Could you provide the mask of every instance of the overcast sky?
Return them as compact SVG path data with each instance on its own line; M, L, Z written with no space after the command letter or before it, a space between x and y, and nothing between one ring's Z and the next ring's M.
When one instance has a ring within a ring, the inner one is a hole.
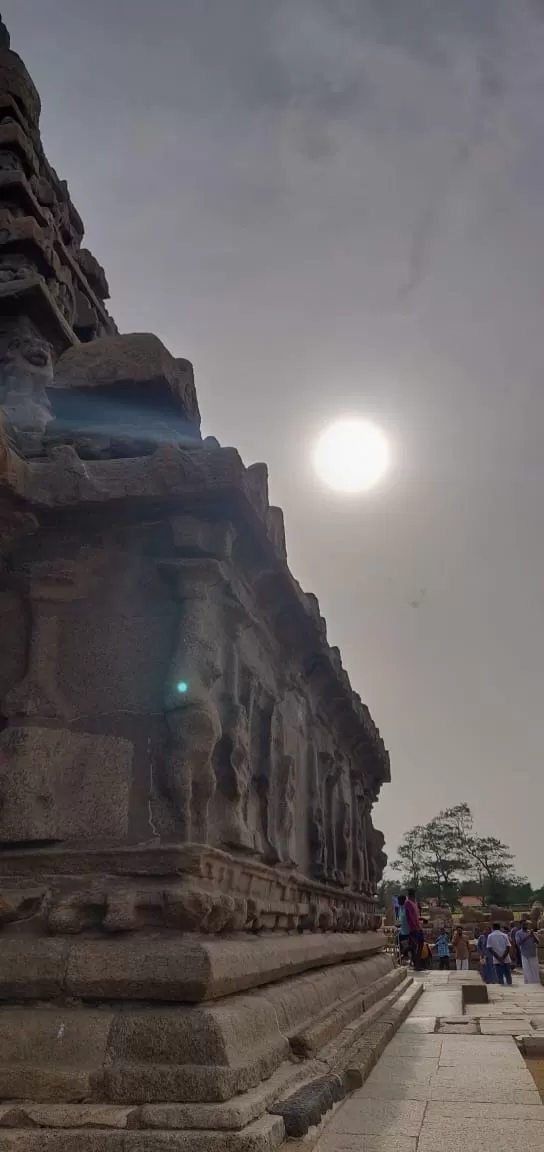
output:
M175 354L193 359L205 430L238 447L246 461L267 460L272 500L284 507L291 569L305 588L318 593L332 643L338 643L354 686L366 699L390 749L393 779L377 811L392 856L404 829L463 799L473 806L479 829L511 843L519 871L544 884L544 525L544 0L154 0L2 0L4 19L41 92L43 137L50 159L67 182L87 226L87 242L108 271L114 316L122 330L154 330ZM311 441L326 422L348 413L374 417L392 440L394 465L387 483L365 497L338 498L317 486L311 471Z

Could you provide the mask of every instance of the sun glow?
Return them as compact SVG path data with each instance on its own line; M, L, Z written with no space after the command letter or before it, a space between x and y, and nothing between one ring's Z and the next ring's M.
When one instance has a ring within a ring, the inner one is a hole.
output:
M364 492L376 486L384 476L390 464L390 451L386 437L377 426L367 421L356 419L343 419L332 424L325 429L318 438L314 452L314 467L321 481L335 491L346 493Z

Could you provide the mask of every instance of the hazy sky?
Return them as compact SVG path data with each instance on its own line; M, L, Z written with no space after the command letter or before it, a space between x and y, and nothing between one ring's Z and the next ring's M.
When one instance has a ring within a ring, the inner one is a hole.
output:
M391 856L404 829L463 799L472 804L480 829L512 843L519 871L544 884L544 527L544 0L154 0L2 0L3 17L43 96L43 142L86 222L88 244L107 269L115 318L123 330L155 330L175 353L193 359L205 429L240 449L246 461L267 460L272 500L284 506L291 569L305 588L318 593L332 643L339 643L354 686L367 701L390 749L393 779L377 809ZM365 497L339 498L316 486L310 465L312 439L326 422L348 412L377 419L393 442L394 467L387 485Z

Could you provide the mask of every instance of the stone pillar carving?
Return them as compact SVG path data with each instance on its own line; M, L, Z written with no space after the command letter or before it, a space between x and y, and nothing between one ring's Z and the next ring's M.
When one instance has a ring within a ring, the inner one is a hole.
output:
M331 752L327 750L322 750L319 755L321 769L324 805L325 856L325 878L332 880L336 879L335 845L334 828L334 795L337 779L337 771L338 767Z
M247 701L241 701L239 638L244 627L248 627L248 622L238 605L223 604L223 617L227 625L226 659L222 687L222 737L216 748L215 767L218 789L221 795L221 803L217 805L220 814L219 831L220 842L226 846L249 850L254 849L254 838L249 825L249 804L252 773L250 739L250 725L254 691L251 685Z
M314 739L310 737L307 748L308 766L308 786L309 792L308 827L309 850L311 873L317 879L324 880L326 876L326 841L324 821L324 806L323 783L321 775L321 762Z
M10 690L2 705L3 716L16 723L18 717L40 717L65 721L70 718L71 710L57 683L59 630L60 626L58 605L84 598L88 591L91 565L77 565L68 561L60 560L55 562L39 561L27 566L25 589L27 593L30 612L30 629L27 670L24 679Z
M165 710L169 739L165 765L164 784L174 806L182 840L203 843L208 842L208 810L216 785L213 763L214 751L222 733L219 712L210 692L221 674L221 655L215 618L214 592L223 585L224 579L220 564L216 561L203 559L164 562L161 566L163 573L171 579L181 603L178 644L171 665L165 692Z
M338 771L338 777L336 789L335 822L334 830L335 836L335 856L336 876L337 882L344 886L350 883L352 867L351 853L352 837L352 811L349 769L348 762L341 757L337 757Z
M294 837L294 824L296 789L296 770L294 758L285 752L285 737L283 709L281 699L276 705L272 716L270 761L271 769L271 783L273 794L273 809L274 813L272 839L279 862L285 864L293 864L295 856Z
M256 849L268 864L278 863L278 854L275 842L274 817L274 783L272 773L272 721L274 709L273 697L261 686L256 685L253 694L253 704L251 712L251 746L253 770L252 780L257 800L258 815L255 842Z
M369 892L369 867L367 837L367 801L362 780L356 776L352 776L353 800L353 859L354 885L357 891Z

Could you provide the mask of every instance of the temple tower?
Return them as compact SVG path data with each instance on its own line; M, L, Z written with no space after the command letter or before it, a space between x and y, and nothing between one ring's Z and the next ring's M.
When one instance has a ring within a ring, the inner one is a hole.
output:
M40 100L33 83L0 23L0 750L0 1152L179 1152L267 1152L341 1093L349 1045L403 990L403 977L384 950L373 896L384 867L383 838L372 827L372 807L389 775L389 755L367 708L354 693L314 596L304 593L287 568L282 511L269 505L266 466L245 467L236 450L202 438L192 367L149 334L119 335L104 305L109 292L103 269L82 244L84 228L67 190L44 155L39 132ZM290 1099L304 1083L306 1105Z

